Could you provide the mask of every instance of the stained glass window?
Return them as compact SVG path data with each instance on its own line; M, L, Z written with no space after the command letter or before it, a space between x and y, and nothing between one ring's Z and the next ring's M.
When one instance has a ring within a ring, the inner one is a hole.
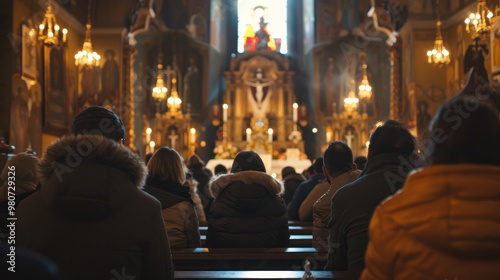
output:
M244 51L263 50L273 50L285 54L287 53L287 0L238 0L238 52L243 53Z

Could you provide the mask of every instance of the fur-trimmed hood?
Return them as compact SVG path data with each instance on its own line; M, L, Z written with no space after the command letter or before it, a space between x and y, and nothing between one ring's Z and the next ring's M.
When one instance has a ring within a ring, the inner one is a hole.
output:
M245 185L249 185L254 184L260 185L266 188L269 192L277 195L281 195L284 191L284 188L282 183L268 174L258 171L242 171L237 173L225 174L220 175L212 179L209 184L209 189L212 197L217 198L222 191L228 186L236 182L239 182Z
M109 213L112 209L121 205L132 195L136 194L143 185L147 174L146 167L140 158L126 147L105 137L96 135L69 135L61 138L50 145L47 149L39 167L39 179L42 184L41 193L44 200L55 209L67 215L90 219L100 217Z

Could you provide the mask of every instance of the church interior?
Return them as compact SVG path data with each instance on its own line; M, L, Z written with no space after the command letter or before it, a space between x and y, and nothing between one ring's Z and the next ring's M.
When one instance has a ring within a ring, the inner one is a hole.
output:
M104 106L118 114L126 126L125 144L141 157L161 146L174 147L185 159L194 154L218 164L232 160L238 151L250 149L257 152L271 169L281 169L284 161L296 161L296 166L308 167L311 160L320 155L332 140L341 140L348 144L356 155L366 155L370 131L389 118L403 122L417 138L424 135L435 111L443 104L457 95L471 77L495 87L500 81L500 10L498 1L482 0L239 0L5 0L0 3L2 39L0 57L5 63L0 76L0 139L16 153L30 150L42 157L47 145L69 132L73 117L84 108L94 105Z

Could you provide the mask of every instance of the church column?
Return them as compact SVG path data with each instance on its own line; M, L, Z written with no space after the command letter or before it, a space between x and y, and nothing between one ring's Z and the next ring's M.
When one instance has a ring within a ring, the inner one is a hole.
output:
M130 101L130 125L129 129L130 145L137 150L141 156L143 152L143 141L142 137L143 123L142 117L143 111L143 104L145 97L144 87L145 77L143 76L144 68L143 61L145 51L144 49L144 45L136 34L137 43L134 47L135 51L131 54L130 69L131 88Z
M128 113L127 120L128 133L127 140L128 144L132 151L137 151L137 147L135 141L135 134L134 130L135 126L135 111L134 104L135 89L134 91L135 83L135 74L133 70L136 62L137 50L134 46L130 46L128 55L130 57L129 61L129 65L127 66L128 70L129 77L127 78L129 82L128 81L127 95L128 93L127 109Z
M401 115L402 102L401 93L401 43L398 42L389 48L390 74L390 118L396 120L401 120Z

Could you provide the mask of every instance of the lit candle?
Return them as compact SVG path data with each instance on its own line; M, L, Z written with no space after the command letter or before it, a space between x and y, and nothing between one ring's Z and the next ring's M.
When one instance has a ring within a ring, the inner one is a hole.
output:
M326 142L328 143L332 142L331 141L332 132L331 131L327 131L326 134Z
M273 142L273 130L274 129L270 128L268 130L268 142L271 143Z
M155 146L155 142L154 141L150 141L152 142L149 142L150 152L153 153L154 153Z
M195 128L191 128L190 131L190 140L191 144L194 144L196 141L196 130Z
M293 103L293 122L297 122L298 118L298 105L297 103Z
M249 128L246 129L246 134L247 142L249 143L251 142L251 138L252 130Z
M228 104L223 104L223 121L224 123L227 122L227 118Z
M68 31L65 27L62 31L63 35L63 39L62 37L63 42L66 42L67 40L67 35Z
M152 129L148 127L146 130L146 143L150 143L151 141L151 137Z

